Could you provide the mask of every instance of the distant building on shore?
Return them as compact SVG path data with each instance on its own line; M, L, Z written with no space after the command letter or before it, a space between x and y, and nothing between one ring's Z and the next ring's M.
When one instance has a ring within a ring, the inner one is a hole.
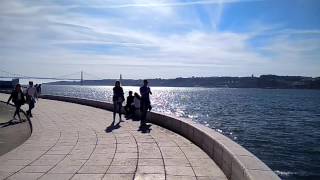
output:
M17 84L19 83L19 79L17 78L15 79L10 80L12 81L6 81L0 80L0 89L13 89L16 85Z

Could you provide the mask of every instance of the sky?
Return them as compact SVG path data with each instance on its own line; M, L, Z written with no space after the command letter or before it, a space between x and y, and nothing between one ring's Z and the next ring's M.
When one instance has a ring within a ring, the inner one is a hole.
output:
M120 73L126 79L155 78L169 78L199 76L258 76L264 74L289 75L296 75L316 77L320 76L320 0L314 0L51 0L34 1L16 0L0 0L0 75L6 75L3 71L30 76L80 78L80 71L86 72L84 79L111 78L118 78Z

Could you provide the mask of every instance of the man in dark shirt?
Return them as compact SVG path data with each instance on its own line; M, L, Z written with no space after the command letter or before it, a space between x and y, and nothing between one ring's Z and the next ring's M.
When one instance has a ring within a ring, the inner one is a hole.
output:
M140 88L141 99L140 103L141 103L140 107L141 113L141 118L140 127L142 127L146 126L146 120L147 110L150 109L151 111L151 106L149 94L153 95L152 94L150 87L148 85L148 81L146 80L144 80L144 85L141 87Z
M134 111L133 106L134 96L132 94L134 93L131 91L129 91L129 96L127 96L126 104L125 109L127 117L127 118L131 118L130 117L133 113L133 109Z

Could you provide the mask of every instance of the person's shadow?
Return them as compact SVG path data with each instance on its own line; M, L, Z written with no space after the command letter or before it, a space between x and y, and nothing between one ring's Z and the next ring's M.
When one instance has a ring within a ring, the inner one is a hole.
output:
M140 126L138 130L139 131L141 131L141 133L151 133L149 132L153 129L149 128L152 126L150 125L143 125L145 126Z
M26 121L26 120L23 119L22 121L13 121L16 119L12 119L4 123L0 123L1 128L3 128L14 125L22 123Z
M120 122L116 123L118 124L113 124L116 122L114 121L106 128L105 132L108 133L112 132L114 129L118 129L122 126L120 126Z

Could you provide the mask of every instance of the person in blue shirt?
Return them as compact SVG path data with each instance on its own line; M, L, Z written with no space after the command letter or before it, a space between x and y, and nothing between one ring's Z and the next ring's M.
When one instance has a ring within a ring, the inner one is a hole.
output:
M140 127L145 127L146 125L146 119L147 111L150 110L151 110L151 106L150 97L149 95L153 95L152 94L150 87L148 86L148 82L147 80L143 80L144 84L141 88L140 86L140 93L141 97L140 104L141 118Z

